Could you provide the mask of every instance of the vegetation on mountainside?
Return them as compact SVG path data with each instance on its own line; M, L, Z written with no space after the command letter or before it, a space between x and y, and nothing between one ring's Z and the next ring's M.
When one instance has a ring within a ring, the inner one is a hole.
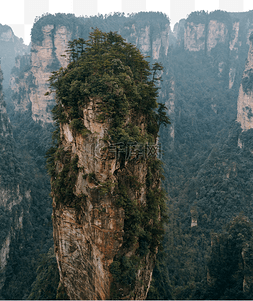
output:
M247 21L243 20L240 24L238 43L242 43L239 53L238 60L232 60L234 52L230 52L230 59L228 55L228 46L224 44L217 45L216 49L212 49L210 54L190 52L178 48L170 49L167 62L163 63L168 71L168 76L163 76L162 91L166 90L164 101L168 99L174 88L175 106L171 118L174 128L174 138L169 137L167 130L161 130L160 135L160 140L163 145L164 154L165 186L169 196L169 220L163 245L165 254L161 272L164 281L157 282L157 291L163 291L163 295L154 298L159 299L164 299L164 291L175 299L203 299L206 288L208 260L211 250L211 238L212 232L220 233L223 226L228 223L242 211L252 222L253 218L252 195L253 187L251 179L251 173L253 169L252 140L252 129L242 132L239 124L235 122L237 115L237 103L238 93L248 51L246 36ZM229 68L236 68L235 78L233 87L229 89L228 80ZM194 207L198 215L197 226L191 227L191 211ZM227 28L231 30L232 18L223 19ZM220 73L218 68L221 61L227 68ZM218 19L218 11L209 15L214 15L214 19ZM238 145L239 141L243 144L242 148ZM175 84L171 86L172 79Z
M29 296L28 295L28 300L56 300L56 293L57 293L56 289L59 283L59 273L53 247L51 247L47 254L42 254L39 261L38 266L36 273L37 274L36 279L33 283L31 292Z
M76 136L81 134L85 136L90 134L83 124L83 110L93 99L97 98L100 113L96 120L101 122L109 121L108 140L112 143L122 143L127 146L132 143L155 144L160 125L168 124L169 120L165 112L165 105L157 103L158 91L156 83L160 78L159 73L162 69L162 65L155 63L151 69L148 63L138 49L131 44L126 43L121 36L112 32L104 33L96 29L90 34L88 41L81 39L70 41L68 52L70 61L67 67L54 72L50 78L50 93L55 91L56 99L56 105L52 111L57 128L54 133L55 145L48 151L48 170L52 178L52 193L56 202L77 208L82 202L84 195L77 196L73 193L78 171L78 157L71 158L71 153L63 151L59 128L60 124L68 123ZM147 203L143 206L129 196L129 189L135 192L139 191L142 186L135 177L119 180L112 196L117 206L125 210L123 250L132 247L138 243L139 247L136 252L130 259L121 254L117 254L110 268L114 280L111 293L113 298L119 298L119 287L127 288L129 294L129 286L134 288L136 273L140 265L140 260L150 252L155 254L164 234L163 225L166 219L165 192L159 185L162 170L161 163L154 155L145 159L148 167L148 172L146 177ZM59 173L56 169L56 165L59 160L64 167ZM139 118L144 116L144 133L139 124ZM109 194L110 188L101 185L101 191L107 189ZM90 181L95 180L94 176L87 175ZM132 123L127 122L127 116L131 116Z
M28 211L25 198L15 209L18 215L24 208L24 228L19 230L15 229L13 231L16 235L16 239L12 241L9 261L5 270L7 277L3 288L0 294L4 299L27 299L31 292L31 286L40 270L36 271L39 265L39 254L46 254L52 245L53 247L51 216L50 182L45 170L45 151L50 147L50 143L53 127L49 124L42 127L40 123L33 120L31 114L31 106L27 107L28 111L24 112L16 112L12 101L14 97L18 103L23 101L26 96L25 90L21 88L18 93L5 89L5 99L9 116L11 120L15 144L9 138L7 142L1 137L1 143L6 149L1 155L1 183L5 183L11 186L13 182L20 180L24 185L20 186L20 192L27 188L31 189L32 204ZM31 40L36 45L41 45L44 38L43 33L43 27L49 25L55 26L50 33L54 44L53 36L58 26L66 26L72 33L72 40L77 36L87 40L92 26L101 28L105 31L114 31L122 29L125 37L129 37L136 27L137 36L148 23L156 34L164 29L169 20L167 16L161 13L144 13L134 14L128 17L120 13L105 16L83 17L78 18L68 14L57 14L53 15L47 14L37 17L33 26ZM0 54L2 58L2 64L6 85L12 68L15 76L16 84L19 85L19 78L24 78L24 72L29 71L29 57L22 57L20 69L14 67L15 61L15 48L20 51L21 42L14 36L14 43L0 41ZM5 225L0 232L0 244L4 242L8 230L11 226L10 221L16 221L16 216L10 216L8 211L0 208L0 224ZM47 67L49 72L59 69L59 63L55 58L53 64ZM26 81L29 92L29 87L34 86L32 75ZM8 31L8 26L0 26L0 32ZM83 129L84 136L88 133ZM53 44L53 56L55 49ZM20 231L24 234L19 235ZM76 126L74 121L72 125Z
M212 244L210 257L208 261L208 279L205 293L202 295L203 299L221 299L225 300L238 299L236 300L245 299L252 299L253 295L252 287L253 288L252 278L253 268L253 236L253 223L247 218L241 214L232 219L226 226L222 233L212 235Z
M2 299L26 299L30 293L32 283L36 278L36 270L38 266L37 262L40 254L47 253L48 249L53 244L51 218L51 200L49 196L50 188L50 182L45 169L45 152L50 143L50 127L45 126L42 130L40 125L35 123L32 119L29 113L21 115L16 112L8 115L4 111L5 104L1 98L1 105L2 109L0 121L0 188L7 202L1 203L0 208L0 247L10 239L10 242L6 266L1 271L1 277L4 281L0 294ZM26 57L21 63L21 68L20 77L25 72L24 65L25 67ZM2 83L2 72L0 72L0 80ZM0 92L2 97L2 87L0 84ZM9 115L11 118L11 124L10 124Z

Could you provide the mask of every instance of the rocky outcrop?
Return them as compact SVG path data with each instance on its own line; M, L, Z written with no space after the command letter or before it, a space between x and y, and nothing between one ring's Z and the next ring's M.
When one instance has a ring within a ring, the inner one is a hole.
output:
M225 24L216 20L210 20L209 24L208 25L207 44L207 51L209 52L214 48L215 48L218 43L224 44L227 40L228 29L227 29Z
M62 56L67 48L68 42L71 38L73 33L68 30L66 26L49 25L42 26L41 30L42 34L42 39L41 43L32 42L31 53L23 56L17 56L16 58L15 67L12 72L10 80L10 87L12 91L11 99L14 106L14 111L22 113L31 110L32 117L34 121L39 122L43 124L52 123L51 110L55 103L55 101L52 97L44 96L48 88L48 80L51 75L51 72L67 65L67 57Z
M119 29L119 33L125 38L127 42L132 43L137 46L144 55L148 55L152 57L152 59L156 60L163 55L167 56L169 46L170 42L169 43L171 32L170 25L168 20L164 21L163 19L164 24L159 24L155 19L158 16L154 15L150 15L150 19L140 23L136 20L138 19L132 20L131 26L126 25L121 29ZM146 14L152 14L151 12ZM135 18L138 16L136 14Z
M84 121L85 125L90 132L89 139L84 139L81 135L75 136L67 123L61 128L64 150L70 150L73 156L78 156L78 163L79 171L75 188L77 196L83 194L87 196L79 214L78 215L77 210L58 205L54 201L54 230L55 252L58 263L60 273L61 281L66 288L70 299L81 299L86 300L105 299L109 298L110 282L109 266L122 243L124 212L115 208L109 196L99 194L98 188L107 182L114 182L115 180L113 173L116 167L116 160L112 160L108 161L102 160L101 151L106 144L103 139L108 128L108 125L95 122L94 108L91 104L84 112ZM85 180L84 175L93 175L95 182L89 182L89 176Z
M240 86L239 94L237 104L237 122L239 122L243 131L249 130L249 129L253 128L253 116L252 112L253 108L253 89L252 85L253 71L253 49L252 38L251 41L248 56L247 61L244 72L241 85Z
M22 113L31 109L33 120L38 122L47 123L52 123L51 110L55 102L52 98L45 96L48 86L47 81L50 76L52 71L60 68L61 67L66 67L67 61L66 57L62 57L66 50L68 41L70 40L71 34L65 26L58 26L56 29L54 25L47 25L42 27L43 38L41 45L34 43L32 44L31 53L32 54L16 58L16 64L11 76L10 85L12 92L12 101L14 104L14 111Z
M192 51L196 51L205 50L205 41L206 35L205 28L205 24L199 23L201 24L195 24L192 22L188 23L187 22L184 34L184 45L186 50Z
M135 177L143 187L137 195L129 186L129 194L139 203L145 204L146 200L145 184L147 172L147 167L145 161L139 164L128 162L123 168L117 158L116 149L111 145L111 151L103 152L107 146L106 137L109 126L108 122L102 123L96 121L98 113L97 102L100 100L94 100L83 111L83 122L89 133L86 137L75 134L68 124L61 125L61 136L63 149L71 154L71 158L77 158L78 172L76 176L75 193L80 199L79 208L72 208L63 205L56 201L54 194L53 211L53 216L55 251L59 269L61 282L64 286L70 299L98 300L112 299L111 291L112 279L110 268L116 254L123 252L127 258L131 257L138 247L138 243L127 249L122 249L125 213L121 207L116 206L113 195L115 187L121 182L128 186L128 179ZM145 299L150 285L154 263L155 255L149 252L142 260L136 276L136 286L130 291L122 290L122 297L129 299ZM59 172L65 167L59 161L56 166ZM144 120L140 119L140 123Z
M17 56L15 59L15 66L12 71L10 78L10 83L9 83L12 94L11 99L14 106L14 112L18 112L23 113L30 109L30 88L33 83L33 80L32 75L30 71L31 67L30 56L28 53L27 55L21 56Z
M88 38L94 42L82 52L75 64L70 64L63 74L61 70L52 77L50 83L51 92L55 92L58 97L53 113L59 127L54 133L58 135L56 147L51 148L48 163L48 168L51 178L53 205L53 219L55 250L60 276L59 295L63 288L70 299L146 299L150 285L156 256L163 231L165 196L160 180L161 163L157 157L158 153L157 136L160 123L167 124L168 122L163 106L159 105L158 114L154 110L158 105L154 96L147 94L150 89L156 92L153 81L149 80L142 69L134 71L141 76L134 80L132 65L137 59L142 63L146 63L139 50L127 43L116 33L103 33L97 29ZM73 88L64 90L64 97L61 96L63 86L59 87L54 84L65 80L70 81ZM143 90L135 96L134 88L129 89L129 83L140 84ZM93 79L95 75L105 88L102 93L97 90L97 84ZM110 62L105 72L104 63L108 54L110 58ZM80 96L80 86L84 87L88 96ZM84 68L73 77L73 72L77 71L80 63ZM114 51L114 42L118 39L117 52ZM83 41L78 41L77 48L82 49ZM125 47L129 47L129 52L125 53ZM124 81L114 82L124 77ZM70 96L73 91L74 102ZM84 81L83 74L88 74ZM129 58L125 62L124 55ZM91 95L88 91L94 91ZM75 54L72 49L71 55ZM96 52L98 46L100 51Z
M159 34L161 35L152 41L152 56L154 60L158 60L161 54L161 47L163 47L163 55L167 56L168 51L170 43L169 39L171 30L169 24L166 24L165 26L165 30L161 31Z
M31 50L31 73L33 77L34 83L35 86L31 89L30 95L30 100L32 108L32 118L36 121L41 121L44 123L51 123L52 121L51 110L55 100L45 95L48 87L47 80L51 76L51 72L67 65L67 58L60 56L64 54L67 48L68 42L71 38L71 32L64 26L47 25L42 27L43 36L42 45L33 44Z

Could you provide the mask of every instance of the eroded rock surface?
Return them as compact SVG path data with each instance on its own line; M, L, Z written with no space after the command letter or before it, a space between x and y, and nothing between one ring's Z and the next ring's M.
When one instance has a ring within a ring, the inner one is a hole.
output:
M253 72L253 51L252 38L251 41L248 56L247 61L244 72L241 85L240 86L239 94L237 104L237 120L241 125L242 130L245 131L253 128L253 116L252 112L253 108L253 99L252 84L251 84Z
M103 149L107 146L106 137L109 126L108 122L102 123L96 121L97 113L96 99L83 110L83 123L90 132L86 137L75 133L68 124L64 124L60 127L64 150L69 151L72 158L78 156L78 172L75 187L75 196L84 196L78 208L71 208L54 200L53 207L53 216L55 251L59 269L61 282L64 286L70 299L96 300L101 299L111 299L111 291L112 276L109 269L117 252L129 257L133 255L138 247L138 243L127 249L122 249L125 213L123 209L115 205L115 200L112 194L116 185L120 182L129 185L127 178L133 176L137 178L143 187L137 194L128 186L130 197L141 203L146 203L146 195L145 184L147 172L146 162L128 163L123 167L117 159L112 149L104 153ZM145 299L150 285L154 263L155 255L149 252L141 261L141 268L137 271L135 288L131 291L122 290L122 296L127 299ZM57 168L61 171L65 164L59 163Z

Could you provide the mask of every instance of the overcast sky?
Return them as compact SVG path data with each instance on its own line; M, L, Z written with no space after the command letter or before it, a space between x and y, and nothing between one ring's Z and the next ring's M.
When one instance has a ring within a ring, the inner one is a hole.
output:
M219 9L232 12L253 10L253 0L0 0L0 23L11 26L16 36L24 38L23 39L26 45L30 43L30 34L33 23L36 16L40 16L44 13L48 12L53 14L58 12L63 13L73 13L77 16L86 16L101 14L107 14L115 12L122 12L129 13L143 11L160 11L167 14L170 18L172 27L181 19L184 18L193 11L199 10L212 11Z

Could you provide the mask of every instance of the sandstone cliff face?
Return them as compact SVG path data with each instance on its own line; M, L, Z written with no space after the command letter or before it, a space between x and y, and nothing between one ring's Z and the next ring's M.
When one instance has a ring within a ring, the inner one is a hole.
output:
M205 46L208 53L212 51L211 50L215 48L218 44L225 44L228 40L228 30L225 24L216 20L211 20L207 24L203 23L186 22L185 26L184 35L184 45L186 50L192 51L196 51L205 50ZM229 43L232 50L237 41L238 37L238 32L239 28L237 24L235 30L236 31L234 39Z
M253 120L252 116L253 104L253 98L252 83L251 85L252 79L253 57L253 48L252 41L251 41L249 50L248 57L243 76L242 80L242 84L240 86L239 94L238 98L237 107L237 122L239 122L243 131L249 130L249 129L253 128Z
M14 111L22 113L31 109L33 121L47 123L52 123L51 110L55 103L54 98L43 95L47 92L48 86L47 81L51 75L51 72L67 65L67 58L62 56L67 48L68 42L71 38L71 34L65 26L57 26L57 28L53 25L47 25L42 28L43 37L41 45L33 43L31 49L31 55L17 56L16 59L15 68L11 75L10 82L10 87L12 91L12 102L14 105Z
M224 71L228 63L227 61L227 55L225 56L219 49L219 55L213 51L218 47L227 53L228 42L229 40L228 29L225 23L212 19L208 20L208 16L206 16L206 22L203 21L199 23L189 22L186 21L184 33L184 48L189 51L193 52L197 52L202 51L208 56L213 59L213 63L216 68L219 77L224 77ZM235 71L231 65L230 76L230 85L232 88L232 83L234 80L235 75ZM237 41L236 36L231 45L231 49Z
M175 79L171 79L170 83L171 87L171 89L167 97L168 97L166 101L165 100L165 104L168 110L168 112L167 112L171 122L171 124L168 130L168 134L170 137L170 148L173 149L174 147L175 129Z
M167 56L169 45L169 38L171 30L169 24L165 24L165 29L161 31L158 35L152 36L152 25L147 25L138 29L134 23L131 27L125 27L124 30L125 35L122 35L126 38L127 42L130 42L136 45L144 55L149 55L155 60L159 59L160 56L163 55ZM160 52L162 48L162 53Z
M28 53L27 55L21 56L17 56L15 59L15 65L14 69L11 74L10 79L9 85L11 90L12 90L12 102L14 106L14 111L17 112L23 113L29 109L30 105L30 91L31 81L33 80L32 75L30 71L31 67L30 60L30 56Z
M35 86L31 91L30 95L30 99L32 106L32 118L36 121L41 121L44 123L52 123L51 110L55 100L51 98L44 95L47 91L48 86L47 81L50 76L52 71L60 68L61 67L66 67L67 63L67 59L62 56L67 48L68 42L71 38L71 32L69 32L65 26L60 26L56 27L56 29L54 25L47 25L42 28L43 36L42 46L34 44L33 43L31 51L31 72L34 78L34 82Z
M229 89L231 89L232 88L234 83L237 70L239 54L239 50L241 46L241 41L239 41L239 36L240 22L234 22L233 25L231 39L229 43L229 47L230 53L231 58L234 58L231 61L229 73Z
M203 21L199 23L189 22L186 21L184 32L184 48L192 52L205 51L206 55L213 58L215 66L216 64L219 77L228 78L228 85L230 90L233 86L237 75L240 68L240 57L241 48L245 46L241 43L244 39L243 35L247 36L246 41L249 38L250 28L242 26L242 21L233 21L231 24L231 29L229 29L228 23L219 21L206 16L206 23ZM239 31L241 27L243 27L241 34L239 37ZM177 39L180 44L180 35ZM216 50L218 46L220 50Z
M54 25L47 25L42 28L43 36L42 46L34 44L33 43L31 51L31 74L32 74L35 86L31 90L29 97L31 102L32 108L32 118L36 121L41 121L44 123L52 123L51 110L55 100L51 98L44 95L47 91L48 86L47 81L50 76L52 71L60 68L61 67L66 67L67 62L66 58L60 56L67 50L67 43L71 38L71 34L66 27L62 26L57 27L56 29Z
M205 24L195 24L192 22L188 23L187 22L184 34L184 43L185 49L189 50L190 51L196 51L205 50L205 35L206 37L205 28Z
M226 42L227 38L228 31L225 24L221 22L219 22L215 20L210 20L209 25L208 23L208 28L207 47L207 51L209 52L219 43L223 44Z
M138 247L138 243L129 249L122 249L124 230L124 222L125 214L123 209L116 206L112 195L116 184L123 181L127 184L127 178L132 176L137 177L143 187L138 194L134 193L129 186L129 193L131 198L135 198L137 202L142 204L146 202L145 180L147 173L146 162L135 164L128 162L123 168L115 156L113 146L111 150L104 153L103 149L107 146L106 137L109 126L108 122L100 123L95 120L98 112L96 99L83 110L84 124L90 133L85 138L81 135L74 133L67 123L61 126L61 136L63 149L71 152L71 157L78 156L78 172L74 192L76 196L85 196L78 209L72 208L56 202L54 197L53 208L53 216L55 251L60 274L60 281L64 286L70 299L81 299L85 300L112 299L111 291L112 276L109 270L110 265L118 252L128 257L132 256ZM136 284L133 290L128 291L122 290L121 294L122 298L131 299L145 299L150 285L154 263L155 255L149 252L141 261L141 268L137 271ZM58 161L58 170L61 171L64 165Z

